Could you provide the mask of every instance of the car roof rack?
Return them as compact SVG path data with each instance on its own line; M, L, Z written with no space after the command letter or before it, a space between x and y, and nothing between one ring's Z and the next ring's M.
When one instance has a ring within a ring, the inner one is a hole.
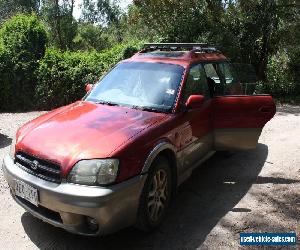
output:
M140 52L144 53L151 52L156 50L167 51L183 51L181 50L189 51L192 53L221 53L216 47L216 46L210 44L204 43L144 43L144 49Z

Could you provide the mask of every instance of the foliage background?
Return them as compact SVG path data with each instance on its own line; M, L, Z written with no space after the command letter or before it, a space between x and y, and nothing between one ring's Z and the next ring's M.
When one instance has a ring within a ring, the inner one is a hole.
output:
M75 0L0 0L0 110L49 109L69 103L81 98L84 94L84 85L87 81L93 82L120 60L130 56L141 47L142 42L205 42L218 45L219 49L234 62L252 64L258 76L259 83L256 89L256 93L269 93L279 100L289 102L300 101L300 4L299 0L188 0L184 1L174 0L134 0L125 10L120 8L120 0L84 0L81 9L82 15L78 20L73 17Z

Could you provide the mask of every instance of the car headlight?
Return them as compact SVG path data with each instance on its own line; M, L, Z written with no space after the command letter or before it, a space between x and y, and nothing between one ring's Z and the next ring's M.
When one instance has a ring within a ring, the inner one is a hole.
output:
M105 185L115 182L118 172L119 161L116 159L96 159L94 160L81 160L75 165L71 171L68 176L68 182L79 184L88 185Z
M15 150L16 142L16 138L14 135L14 137L11 144L9 154L12 159L16 158L15 157Z

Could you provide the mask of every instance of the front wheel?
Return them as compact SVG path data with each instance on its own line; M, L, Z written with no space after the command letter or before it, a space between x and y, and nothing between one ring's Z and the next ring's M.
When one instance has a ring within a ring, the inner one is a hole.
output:
M137 227L145 231L149 231L152 230L160 225L165 215L170 202L172 190L172 183L171 172L169 163L166 158L162 157L158 157L153 163L149 172L148 177L145 183L140 200L140 204L138 212L138 218Z

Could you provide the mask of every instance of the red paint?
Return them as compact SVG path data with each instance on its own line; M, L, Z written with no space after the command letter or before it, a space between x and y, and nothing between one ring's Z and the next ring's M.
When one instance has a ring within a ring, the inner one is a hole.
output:
M155 145L156 145L161 141L167 141L174 145L177 149L178 152L186 147L211 131L212 129L210 117L211 102L207 101L201 108L173 114L166 115L163 121L152 126L145 130L122 147L115 152L116 157L121 160L121 170L118 179L119 181L126 179L131 176L137 175L141 170L147 157Z
M83 159L102 158L116 158L120 160L120 169L117 181L125 180L140 173L146 159L153 148L162 140L166 140L173 144L178 151L182 150L205 135L211 132L216 128L262 128L268 120L272 118L275 113L275 105L271 96L244 96L218 97L205 101L202 105L190 110L184 110L180 104L182 88L186 79L188 69L191 64L202 61L222 61L227 60L222 54L205 54L187 55L181 58L172 59L168 58L150 58L135 56L126 61L161 62L179 64L186 68L173 113L169 114L150 112L115 106L109 106L79 101L73 104L52 111L39 117L20 128L17 134L18 139L16 146L17 151L21 150L41 158L58 163L61 167L63 176L67 175L76 162Z
M204 102L205 97L201 95L191 95L188 99L186 103L186 107L189 109L200 108Z
M276 107L274 102L271 96L265 95L257 96L231 96L217 97L213 99L213 122L214 128L261 128L274 116L276 111ZM263 108L264 110L260 110Z
M39 157L45 159L55 162L62 166L63 174L66 175L75 163L81 159L102 158L113 157L113 152L123 145L127 143L129 139L151 126L162 121L166 115L152 112L147 112L121 107L108 106L86 102L78 102L58 112L54 111L55 115L47 114L38 118L27 125L30 126L29 131L19 131L19 136L16 150L20 150ZM25 126L22 130L27 130Z

